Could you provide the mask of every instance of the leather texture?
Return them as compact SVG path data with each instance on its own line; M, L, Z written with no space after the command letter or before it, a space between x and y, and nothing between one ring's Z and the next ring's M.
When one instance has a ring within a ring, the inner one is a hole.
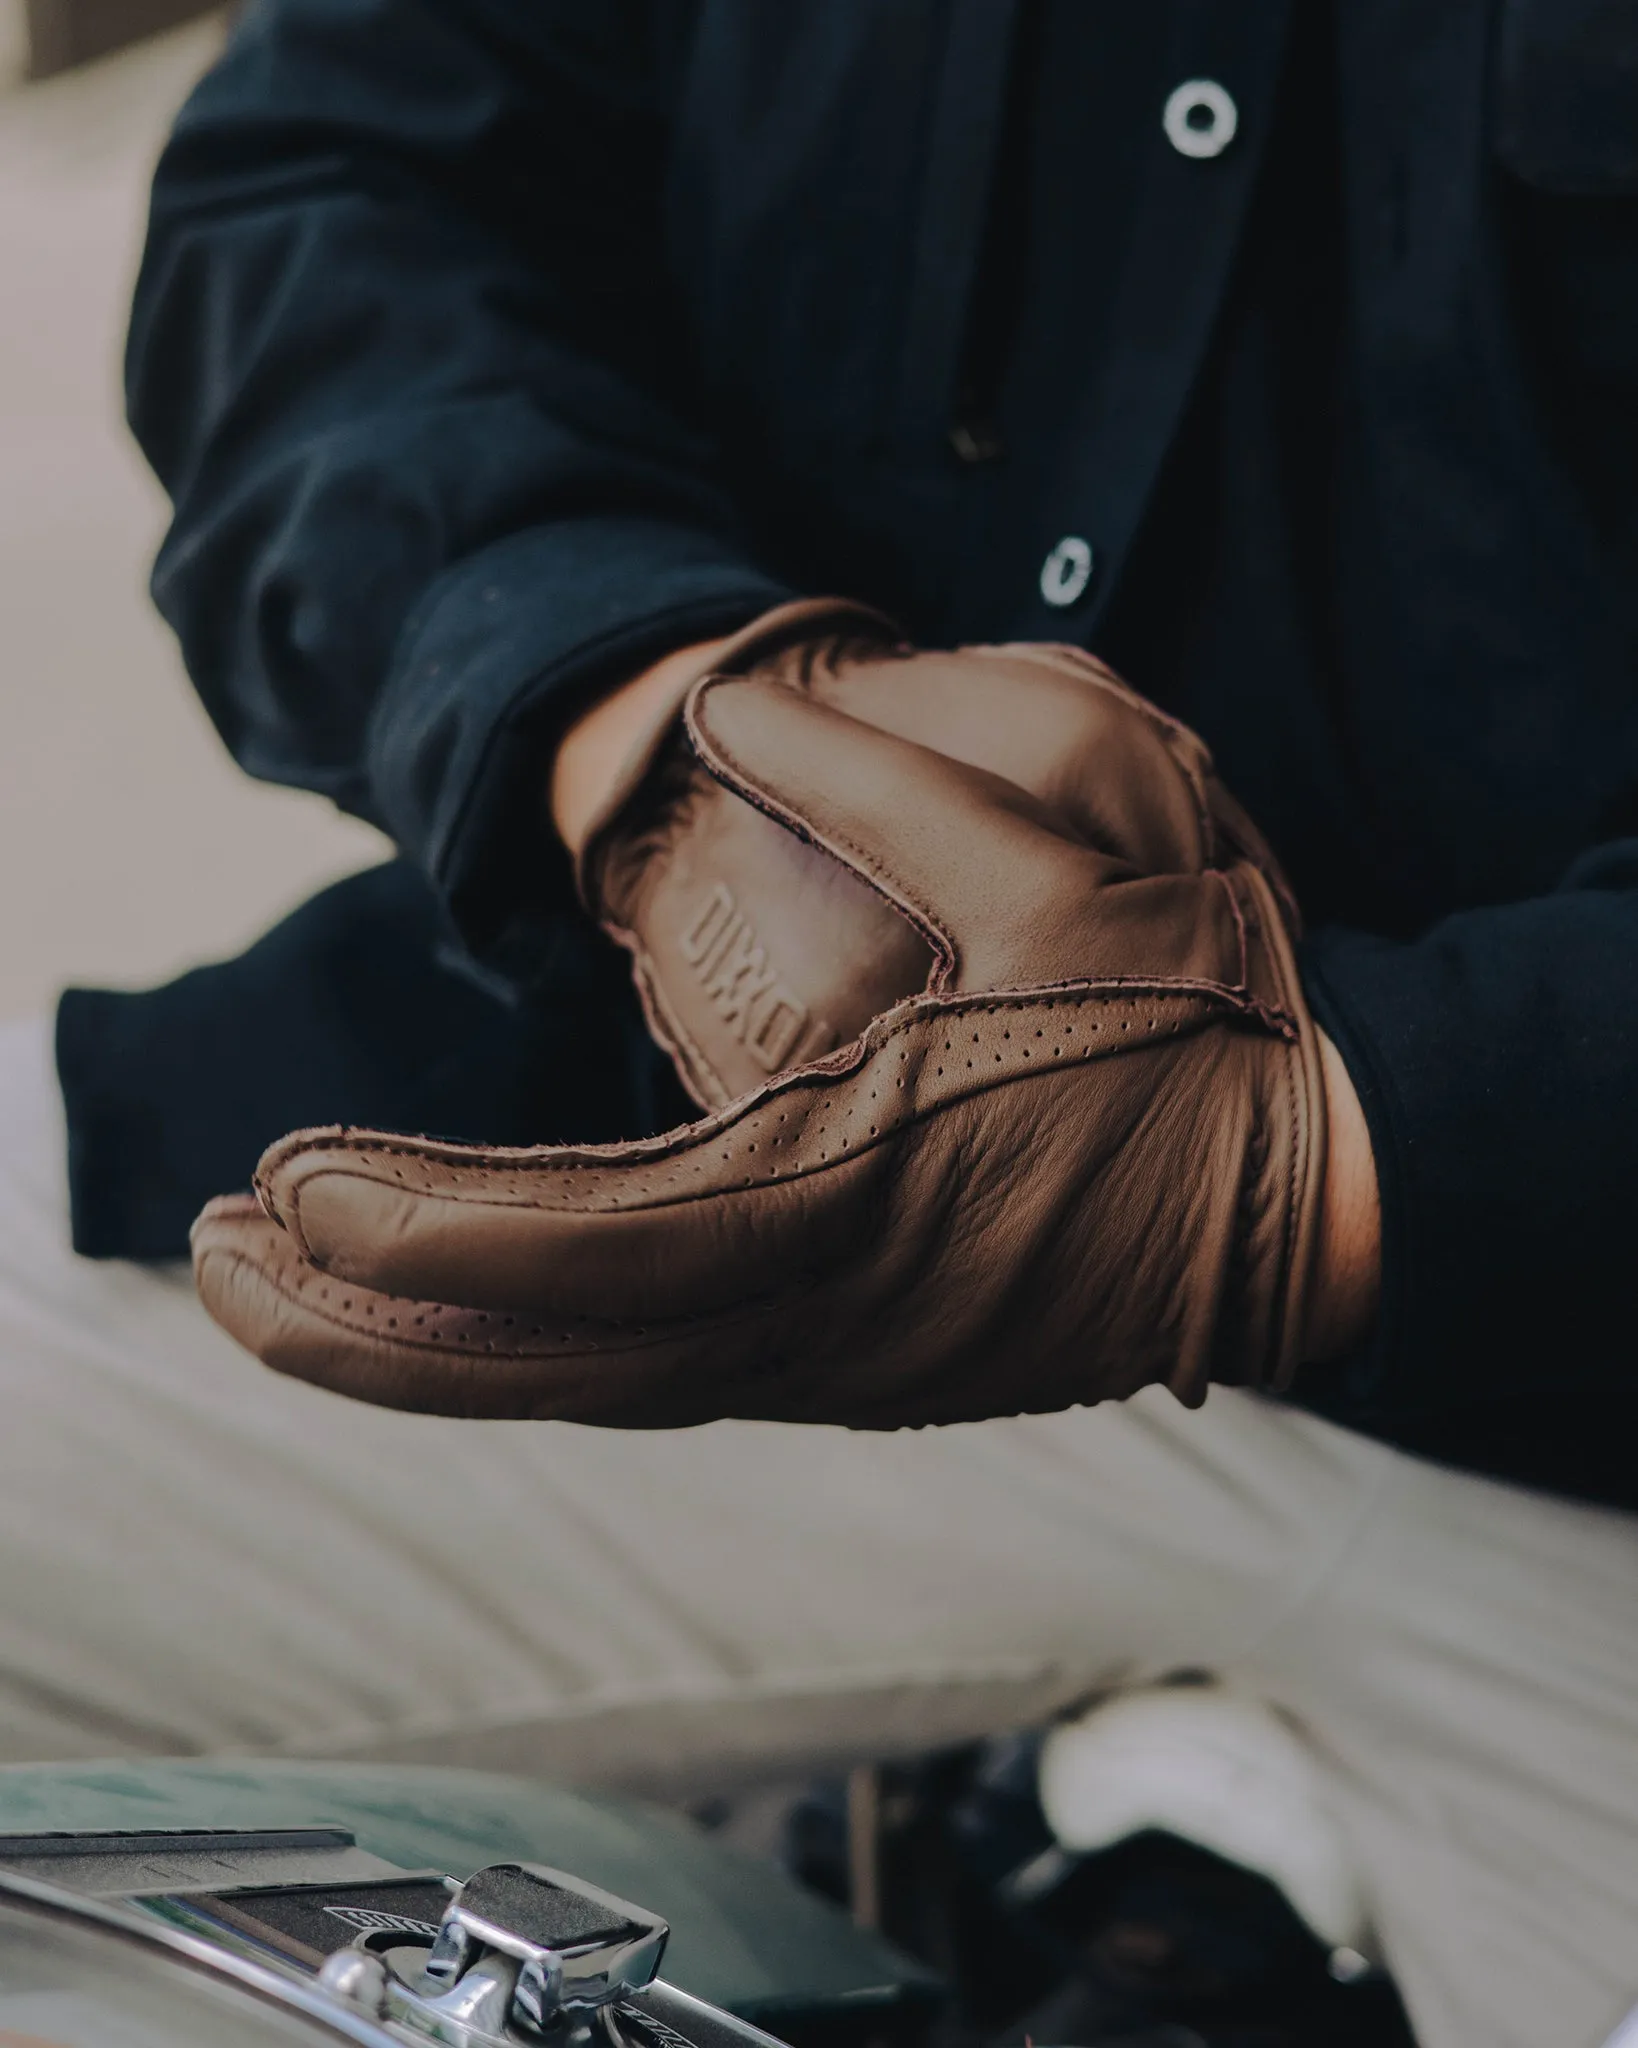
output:
M888 689L861 664L830 663L823 691L770 672L701 681L685 707L691 751L713 780L897 921L924 950L926 980L843 1043L661 1138L607 1147L494 1150L344 1129L293 1134L263 1156L256 1195L214 1202L195 1226L195 1273L211 1314L272 1367L364 1399L429 1412L657 1427L743 1416L895 1427L1064 1408L1161 1383L1192 1405L1213 1381L1282 1386L1298 1364L1317 1241L1326 1134L1317 1042L1295 972L1292 911L1270 855L1216 780L1201 742L1073 650L1022 647L894 658ZM943 707L938 750L918 738L929 699ZM1010 708L1000 728L989 705L1000 685Z
M682 731L681 707L696 677L683 679L672 706L658 706L588 837L577 871L582 900L627 953L651 1034L671 1055L684 1085L702 1107L715 1107L855 1036L875 1016L925 985L932 961L921 936L865 883L725 788L707 771ZM716 653L708 672L758 674L823 701L870 707L857 715L906 717L933 745L944 673L924 676L883 616L841 600L808 600L770 611Z

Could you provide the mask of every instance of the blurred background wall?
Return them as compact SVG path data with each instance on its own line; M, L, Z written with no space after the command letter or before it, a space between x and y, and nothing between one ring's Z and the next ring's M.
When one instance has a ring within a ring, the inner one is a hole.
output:
M165 524L165 504L122 425L118 373L127 298L140 246L148 176L174 110L221 40L219 18L198 19L96 61L28 84L27 0L0 0L0 1019L46 1007L66 981L139 985L238 947L322 882L382 856L383 841L313 798L252 785L232 766L188 688L172 641L146 599L146 571Z
M211 11L213 0L0 0L0 10L13 16L13 43L21 42L21 73L38 79L95 58L192 17Z

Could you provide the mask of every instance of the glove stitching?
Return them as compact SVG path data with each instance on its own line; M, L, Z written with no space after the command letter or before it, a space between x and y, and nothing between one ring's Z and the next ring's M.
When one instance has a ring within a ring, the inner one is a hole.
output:
M1062 982L1027 988L913 997L899 1007L908 1012L876 1037L871 1035L894 1014L890 1011L847 1044L820 1060L789 1070L703 1118L653 1138L574 1148L480 1148L433 1140L393 1143L392 1136L344 1126L293 1132L270 1147L255 1177L259 1186L298 1153L315 1149L319 1141L334 1150L379 1150L386 1156L411 1156L448 1163L545 1172L587 1170L641 1160L662 1161L729 1127L755 1104L786 1092L800 1081L825 1074L840 1079L928 1017L1031 1012L1096 1003L1110 1008L1144 994L1163 1001L1194 997L1226 1009L1231 1016L1254 1019L1272 1035L1287 1040L1295 1039L1295 1022L1287 1013L1227 984L1183 977L1146 979L1113 977L1094 982Z
M393 1143L394 1136L342 1125L292 1132L269 1147L255 1178L260 1184L298 1153L314 1149L319 1141L337 1150L382 1150L388 1157L401 1154L451 1163L553 1171L583 1170L640 1159L663 1160L728 1127L758 1101L770 1099L809 1077L828 1074L839 1078L929 1017L1029 1012L1095 1003L1111 1007L1145 994L1162 1001L1193 997L1225 1008L1232 1016L1253 1018L1279 1038L1295 1036L1290 1017L1229 984L1186 978L1108 977L1095 982L1067 981L1026 988L912 997L897 1008L907 1011L873 1039L872 1033L895 1014L888 1011L855 1039L820 1060L787 1071L700 1120L652 1138L616 1142L605 1146L484 1148L433 1140ZM560 1156L541 1158L545 1150Z
M1283 1184L1286 1198L1281 1269L1277 1297L1276 1326L1270 1333L1269 1352L1271 1367L1262 1374L1262 1384L1276 1386L1287 1384L1296 1361L1287 1369L1282 1365L1290 1337L1287 1327L1290 1299L1291 1277L1295 1269L1301 1206L1297 1191L1303 1135L1302 1106L1298 1084L1302 1057L1301 1036L1293 1018L1293 1032L1287 1040L1287 1053L1282 1062L1289 1133L1287 1169ZM1280 983L1282 1007L1290 992L1290 962L1283 948L1270 943L1269 956ZM1271 896L1275 894L1273 883L1261 876ZM1278 916L1277 899L1273 909Z
M1218 880L1228 900L1238 939L1240 962L1238 987L1249 989L1250 975L1249 939L1244 911L1237 891L1230 876L1222 870L1210 870L1211 874Z
M1290 1045L1283 1063L1290 1134L1285 1182L1286 1210L1281 1278L1279 1324L1271 1344L1272 1366L1267 1383L1277 1386L1287 1385L1298 1361L1284 1362L1290 1343L1301 1341L1301 1332L1291 1333L1288 1328L1292 1276L1295 1271L1301 1207L1298 1176L1304 1132L1303 1107L1298 1085L1302 1054L1300 1037ZM1282 981L1287 980L1286 964L1282 958L1278 963Z
M1296 1195L1301 1144L1300 1113L1296 1071L1300 1053L1293 1047L1284 1061L1290 1138L1285 1188L1287 1192L1279 1324L1273 1348L1273 1368L1268 1377L1270 1384L1285 1384L1290 1374L1284 1367L1284 1356L1290 1343L1302 1341L1300 1331L1294 1338L1288 1327L1291 1279L1295 1266L1299 1217L1299 1204ZM1293 1360L1289 1370L1294 1371L1297 1361Z
M714 679L708 678L691 693L684 711L689 738L703 766L726 788L788 831L800 842L832 857L876 891L926 939L935 956L926 987L928 993L944 992L957 965L958 953L953 939L938 918L906 888L882 872L857 844L839 832L833 839L821 835L815 826L756 784L720 739L701 730L695 710Z
M299 1280L293 1285L286 1270L257 1261L251 1254L236 1248L215 1248L205 1254L205 1260L222 1260L250 1272L301 1313L351 1336L366 1338L388 1351L399 1348L450 1359L523 1358L577 1359L604 1356L618 1357L668 1344L681 1332L708 1325L713 1333L767 1315L807 1290L798 1288L729 1309L635 1323L616 1318L596 1317L599 1328L628 1340L612 1346L585 1339L585 1348L560 1348L575 1341L565 1332L550 1349L535 1352L503 1349L490 1340L480 1348L458 1338L448 1344L436 1338L414 1336L399 1329L384 1331L379 1322L348 1320L339 1310L315 1303ZM523 1321L532 1311L481 1310L389 1294L359 1282L347 1282L308 1261L311 1281L353 1287L357 1293L410 1310L429 1310L436 1316L468 1316L480 1322ZM536 1321L518 1341L547 1336L547 1324L562 1318L547 1316Z
M636 933L605 919L601 928L631 956L633 979L647 1026L658 1047L675 1061L690 1092L704 1109L718 1109L730 1099L733 1091L717 1071L701 1045L667 1001L661 979L654 971L653 959Z
M727 744L701 727L697 710L715 679L706 677L690 694L685 710L686 732L703 766L730 791L788 831L802 843L830 855L860 877L911 923L932 946L935 958L926 993L941 994L947 990L960 958L956 942L934 910L896 876L888 873L846 832L824 833L753 780ZM1202 775L1168 743L1168 757L1190 792L1208 862L1200 877L1224 877L1224 870L1215 864L1217 835ZM1125 696L1118 686L1109 685L1114 694ZM1146 709L1140 699L1132 699L1137 707ZM1242 978L1246 970L1242 945Z
M566 1158L528 1153L432 1151L412 1143L393 1144L371 1134L341 1132L327 1142L329 1150L375 1160L407 1159L457 1175L500 1172L538 1181L554 1176L597 1173L603 1166L638 1169L697 1153L758 1101L754 1096L716 1117L683 1129L650 1150ZM782 1173L777 1168L733 1188L710 1182L672 1197L645 1200L627 1209L608 1207L577 1212L591 1216L618 1216L735 1198L752 1191L812 1178L854 1161L960 1101L1043 1074L1065 1071L1093 1054L1090 1046L1075 1060L1004 1073L933 1101L847 1145L832 1158L821 1152L819 1162L801 1161ZM864 1057L873 1057L927 1016L992 1015L1005 1011L1030 1016L1065 1007L1080 1011L1092 1000L1107 1008L1115 1006L1121 998L1100 992L1045 1002L997 1003L970 1000L936 1004L919 998L917 1010L869 1048ZM286 1190L282 1218L294 1243L319 1271L325 1271L314 1256L302 1223L303 1180ZM494 1189L475 1189L458 1181L436 1188L430 1181L422 1193L457 1204L497 1204ZM760 1093L761 1101L771 1101L786 1090L776 1083ZM823 1062L783 1079L824 1073ZM1160 1034L1151 1030L1142 1041L1151 1044ZM1120 1057L1118 1047L1101 1056ZM310 1180L327 1177L321 1168Z

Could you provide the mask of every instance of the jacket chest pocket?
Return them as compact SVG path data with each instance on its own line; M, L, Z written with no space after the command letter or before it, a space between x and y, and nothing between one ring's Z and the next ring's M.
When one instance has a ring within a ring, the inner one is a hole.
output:
M1495 150L1503 166L1523 183L1547 192L1569 196L1638 196L1638 0L1500 0L1495 81Z
M893 350L904 317L905 273L917 202L924 104L939 38L941 0L708 0L702 9L673 129L667 230L678 287L688 312L702 385L723 435L761 461L821 471L856 457L880 432L893 397Z
M720 429L758 460L817 476L889 454L904 439L906 407L946 405L985 217L995 118L1005 99L1010 0L705 0L676 111L668 202L668 232L676 276L693 330L700 376Z

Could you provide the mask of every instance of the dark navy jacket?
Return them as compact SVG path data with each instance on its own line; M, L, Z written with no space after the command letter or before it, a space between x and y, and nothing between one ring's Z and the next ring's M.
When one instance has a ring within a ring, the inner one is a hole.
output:
M249 773L318 789L392 833L403 863L321 899L243 960L140 999L71 993L59 1019L80 1245L93 1253L177 1251L189 1211L287 1123L344 1116L502 1139L616 1135L676 1112L601 945L575 913L542 814L543 760L574 703L674 644L729 629L791 593L841 590L879 602L925 643L1045 636L1092 644L1199 727L1289 865L1308 916L1307 984L1366 1102L1386 1206L1385 1306L1368 1354L1302 1378L1296 1397L1430 1453L1606 1497L1633 1499L1638 996L1638 0L639 0L253 0L162 160L129 350L131 420L177 507L154 586L222 736Z

